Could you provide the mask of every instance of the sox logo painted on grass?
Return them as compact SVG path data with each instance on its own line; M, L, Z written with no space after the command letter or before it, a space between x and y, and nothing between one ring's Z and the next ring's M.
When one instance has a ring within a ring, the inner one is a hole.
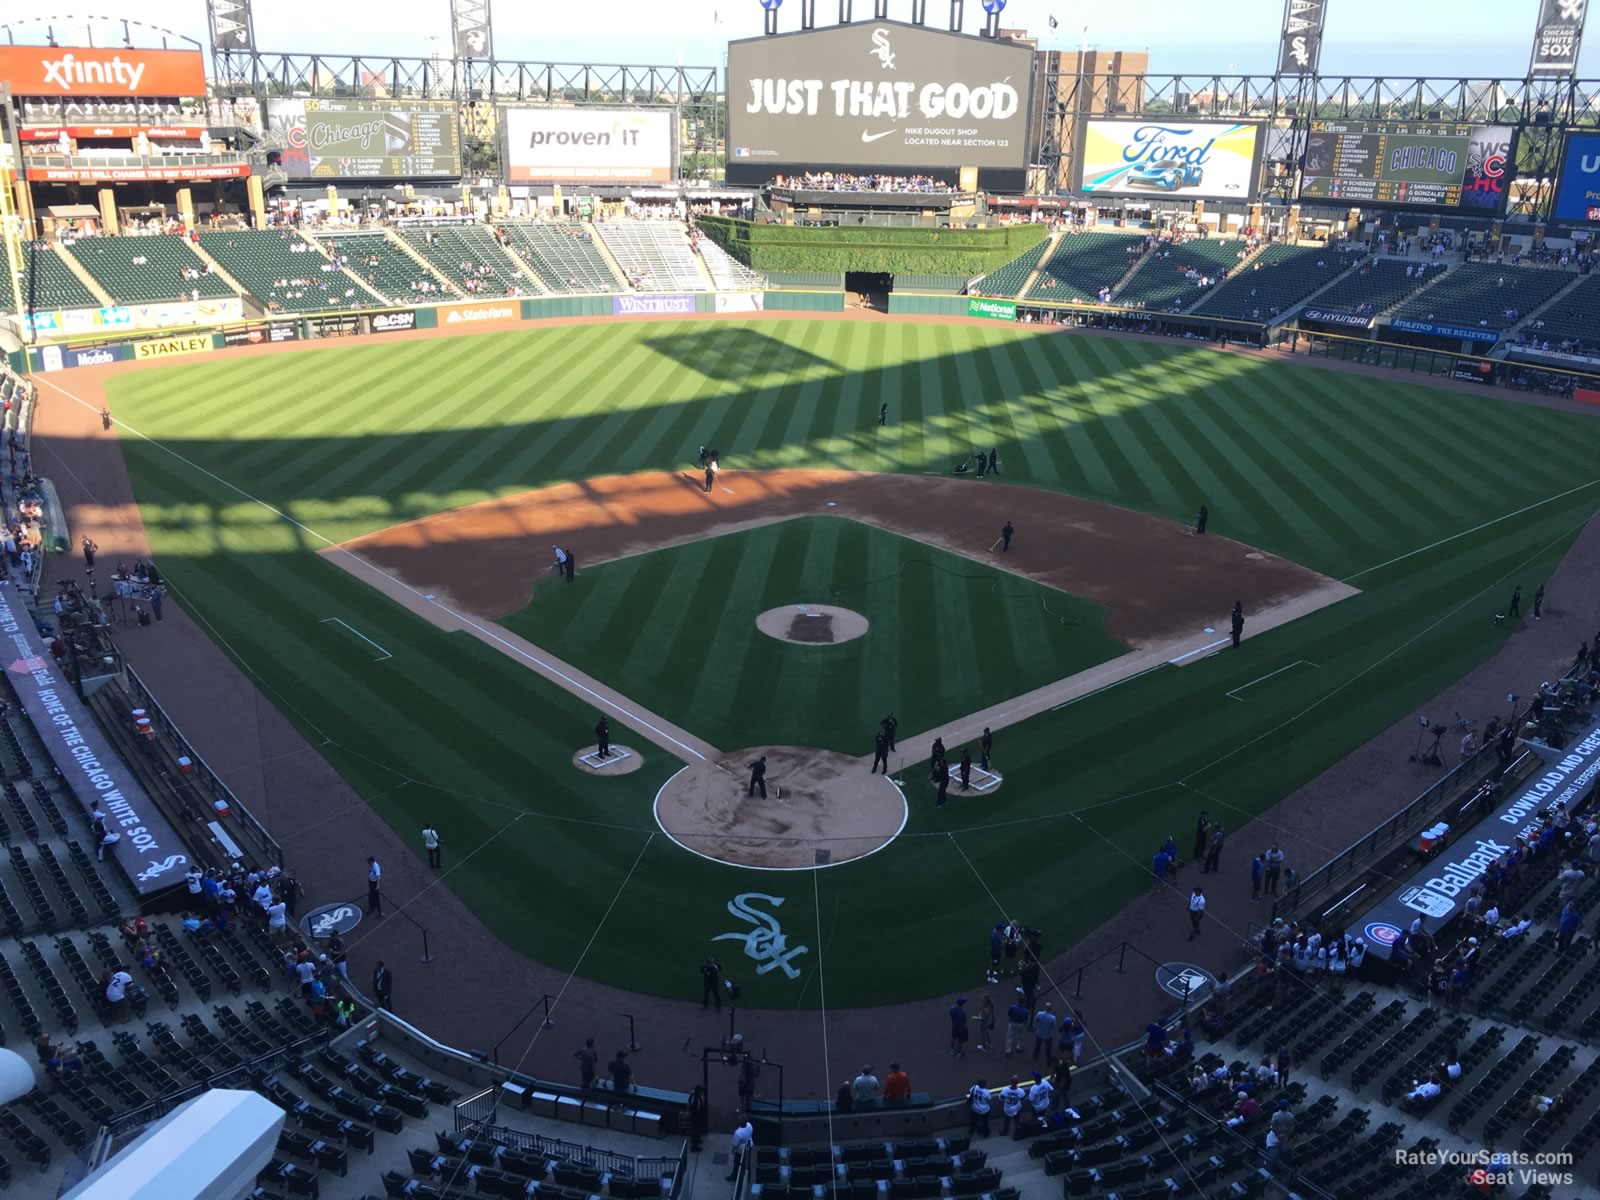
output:
M791 965L793 959L809 951L805 945L790 947L776 917L753 906L753 901L763 901L775 908L785 904L784 898L757 892L746 892L738 895L726 905L728 913L754 926L748 933L730 932L715 936L711 940L735 940L744 942L744 953L758 963L756 975L764 975L779 968L791 979L799 978L800 971Z

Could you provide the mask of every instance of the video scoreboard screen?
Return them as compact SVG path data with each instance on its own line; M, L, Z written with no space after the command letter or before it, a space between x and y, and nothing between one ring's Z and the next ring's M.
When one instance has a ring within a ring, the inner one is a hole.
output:
M1514 133L1509 127L1443 123L1349 122L1313 121L1302 166L1301 199L1495 212L1503 209L1508 191Z
M283 169L293 178L410 178L430 176L455 177L462 173L456 107L452 102L351 99L295 98L269 101L266 148L278 151Z

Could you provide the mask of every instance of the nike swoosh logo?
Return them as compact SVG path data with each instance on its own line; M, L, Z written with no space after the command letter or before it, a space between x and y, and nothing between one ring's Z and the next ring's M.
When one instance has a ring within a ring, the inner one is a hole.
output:
M871 134L863 130L861 136L862 143L872 143L897 131L895 128L881 133Z

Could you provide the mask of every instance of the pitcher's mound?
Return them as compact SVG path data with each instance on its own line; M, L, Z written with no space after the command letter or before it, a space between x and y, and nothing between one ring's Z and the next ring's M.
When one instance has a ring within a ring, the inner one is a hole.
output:
M884 776L862 772L857 758L829 751L791 747L760 747L729 754L684 768L659 789L654 812L659 826L675 843L701 856L730 865L781 870L810 869L863 858L889 844L904 828L908 813L904 795ZM747 794L751 764L764 754L767 760L767 798Z
M831 606L802 604L770 609L756 616L756 626L762 633L782 641L811 645L829 645L842 643L864 636L870 626L865 616L850 610Z

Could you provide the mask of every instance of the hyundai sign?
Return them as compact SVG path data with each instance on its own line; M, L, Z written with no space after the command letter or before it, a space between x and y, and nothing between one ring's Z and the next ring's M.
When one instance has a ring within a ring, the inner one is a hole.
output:
M1255 198L1262 146L1261 125L1252 122L1192 121L1157 119L1093 119L1085 122L1078 160L1077 191L1091 195L1247 200Z
M668 108L609 108L509 107L501 110L506 139L505 161L508 179L515 183L666 183L674 179L676 111Z
M1600 224L1600 133L1572 133L1567 136L1562 169L1557 186L1553 214L1554 220L1582 224Z
M1034 52L1009 42L888 21L870 21L729 43L727 137L730 182L765 180L798 167L812 166L894 171L980 169L1022 170L1027 166Z

